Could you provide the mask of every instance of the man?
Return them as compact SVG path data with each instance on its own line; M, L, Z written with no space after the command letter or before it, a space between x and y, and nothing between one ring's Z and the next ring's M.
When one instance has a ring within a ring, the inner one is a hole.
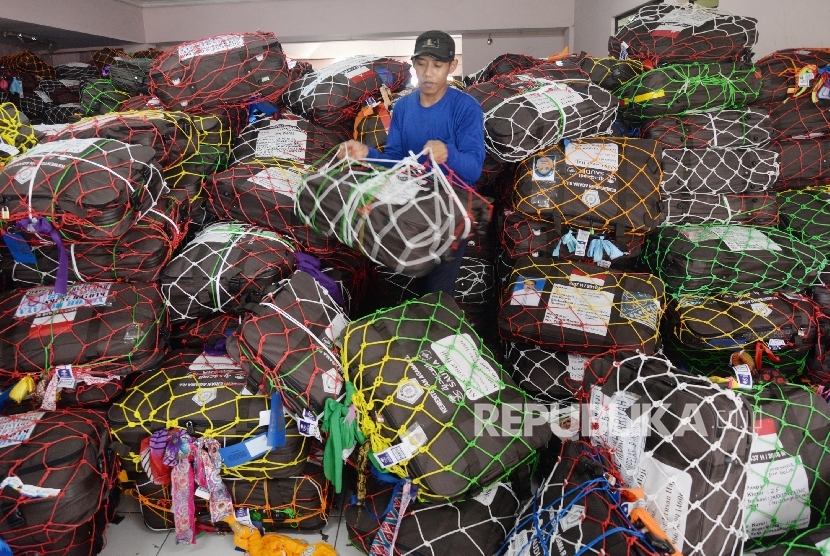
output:
M345 142L338 153L341 158L348 152L349 156L358 160L367 158L374 159L399 160L408 156L410 151L416 153L430 148L436 162L449 168L467 184L474 184L481 174L485 154L484 141L483 112L478 102L469 95L449 86L448 78L457 67L454 40L446 33L439 31L428 31L417 38L412 59L418 82L418 89L397 101L393 112L384 153L354 140ZM462 239L451 260L436 267L424 280L425 293L442 291L451 296L455 296L455 284L467 242Z

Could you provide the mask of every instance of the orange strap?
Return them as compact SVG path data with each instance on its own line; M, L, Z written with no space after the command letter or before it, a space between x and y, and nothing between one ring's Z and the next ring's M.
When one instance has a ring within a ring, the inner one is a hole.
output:
M391 116L387 108L382 102L373 106L364 106L358 113L354 125L354 139L359 141L360 137L358 132L360 124L369 117L376 115L380 118L382 124L386 132L388 133L391 125Z
M558 53L551 56L547 57L547 61L550 62L561 60L565 58L569 55L569 48L566 46L563 50Z

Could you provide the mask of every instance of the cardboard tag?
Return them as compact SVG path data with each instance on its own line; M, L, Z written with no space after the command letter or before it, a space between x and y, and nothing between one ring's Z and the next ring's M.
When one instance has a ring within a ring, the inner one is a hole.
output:
M748 389L752 388L753 384L752 374L748 365L742 364L743 365L734 366L733 369L736 375L738 387L742 389Z
M244 526L253 527L252 521L250 517L250 508L236 508L234 514L235 512L235 518L238 523Z
M575 255L581 257L585 256L586 252L586 248L590 234L587 230L578 230L577 235L577 245Z
M798 86L802 88L809 87L811 83L815 76L812 72L806 72L798 75Z
M194 496L200 498L207 500L211 499L210 498L210 494L208 490L206 488L202 487L198 487L194 492Z
M267 434L261 434L255 438L223 448L220 448L219 452L225 466L229 468L235 467L251 461L256 458L269 451L267 443Z
M300 434L306 437L313 437L321 441L322 441L320 433L317 419L311 412L306 409L303 410L303 415L298 422L298 427Z
M63 365L55 367L55 371L58 378L58 383L57 387L60 389L74 389L76 385L76 380L73 373L71 365Z
M37 261L33 251L26 240L21 235L12 233L3 234L3 239L15 262L19 264L36 264Z

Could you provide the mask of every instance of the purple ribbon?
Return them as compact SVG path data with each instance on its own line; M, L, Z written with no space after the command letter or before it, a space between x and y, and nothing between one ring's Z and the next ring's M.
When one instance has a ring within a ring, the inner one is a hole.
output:
M223 356L227 354L227 350L226 346L227 338L225 337L221 337L212 345L206 342L204 343L203 350L206 355L211 356Z
M58 248L59 262L54 289L56 293L63 295L67 293L68 277L68 256L66 250L59 233L45 217L36 217L32 219L22 219L17 221L17 227L25 231L29 231L31 225L31 231L40 234L48 234Z
M305 253L295 252L294 254L297 262L297 269L305 272L310 275L324 288L328 291L334 301L338 303L341 307L345 307L345 301L340 290L338 285L335 280L321 271L321 262L315 257Z

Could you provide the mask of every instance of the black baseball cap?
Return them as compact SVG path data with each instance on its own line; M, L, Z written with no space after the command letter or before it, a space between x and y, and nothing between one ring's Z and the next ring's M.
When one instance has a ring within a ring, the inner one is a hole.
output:
M455 58L455 43L451 36L442 31L432 30L421 34L416 40L414 53L412 58L420 56L430 56L440 61L447 62L452 62Z

